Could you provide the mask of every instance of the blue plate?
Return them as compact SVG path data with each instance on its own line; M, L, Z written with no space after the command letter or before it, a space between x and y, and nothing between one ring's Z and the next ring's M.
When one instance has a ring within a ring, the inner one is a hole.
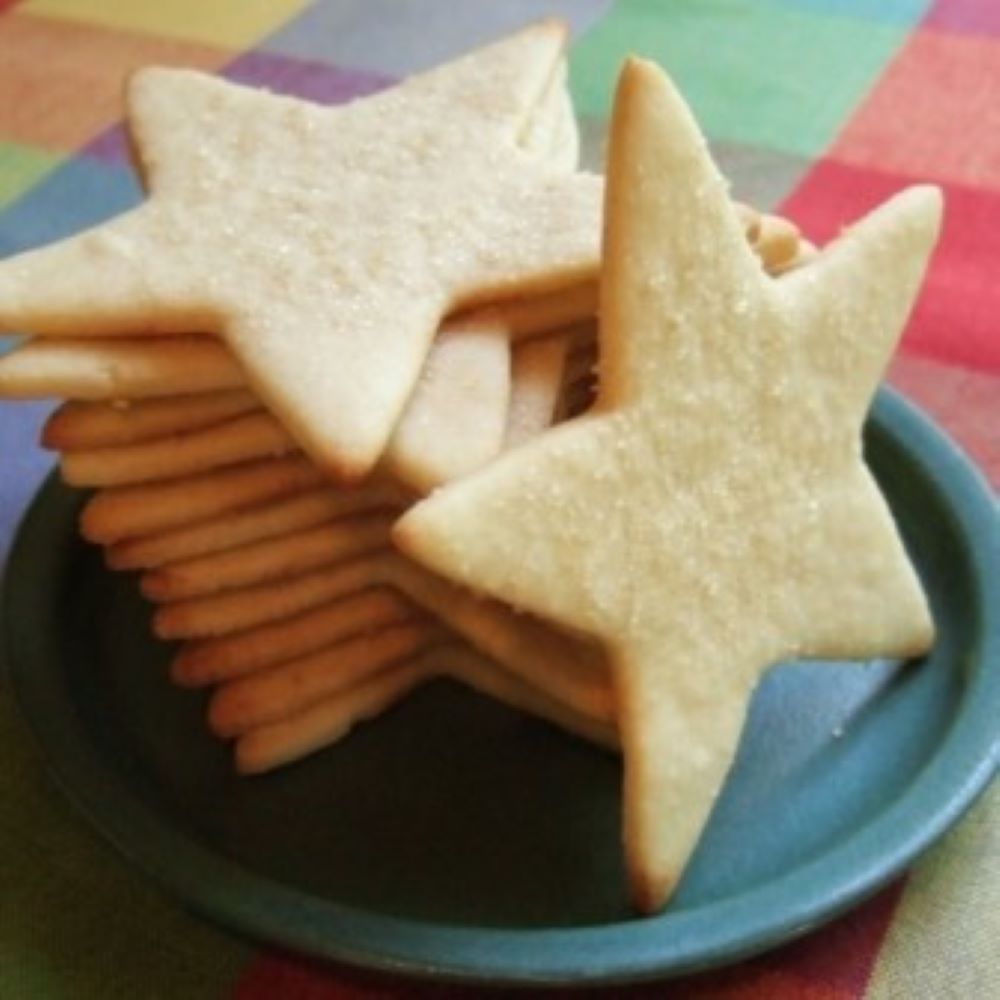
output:
M338 745L279 773L248 780L233 776L226 748L206 735L203 695L173 688L165 678L171 648L153 641L133 579L105 572L98 553L75 536L80 495L50 479L23 523L8 569L2 623L17 698L60 784L111 843L185 904L241 932L318 956L409 974L496 983L597 983L665 976L727 963L784 942L835 916L882 886L954 823L993 776L1000 754L1000 529L992 495L969 463L927 419L887 390L877 399L867 433L867 451L932 600L940 638L925 661L779 665L756 694L737 762L685 879L670 907L659 916L636 920L627 908L619 838L619 770L616 758L445 682L437 682Z

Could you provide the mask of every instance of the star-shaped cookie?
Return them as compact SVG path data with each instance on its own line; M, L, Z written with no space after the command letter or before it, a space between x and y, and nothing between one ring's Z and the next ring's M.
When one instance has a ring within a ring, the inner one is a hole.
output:
M862 459L861 430L867 408L913 302L939 225L940 195L934 188L916 187L897 196L847 231L804 270L775 281L765 275L747 245L723 181L687 108L665 76L652 64L631 60L622 71L610 142L600 326L600 386L595 408L417 504L395 527L400 548L443 575L604 641L612 665L625 760L624 838L635 904L645 912L661 907L675 887L731 765L753 688L767 667L784 659L917 654L927 648L934 634L927 604L884 501Z
M559 287L593 274L597 264L602 182L538 154L531 116L558 79L566 28L550 20L367 98L335 109L242 87L191 71L147 68L131 78L127 95L129 126L150 197L137 209L80 235L0 263L0 327L47 336L200 331L221 335L241 362L253 386L317 463L340 479L358 479L373 467L409 396L440 320L454 308L500 295Z

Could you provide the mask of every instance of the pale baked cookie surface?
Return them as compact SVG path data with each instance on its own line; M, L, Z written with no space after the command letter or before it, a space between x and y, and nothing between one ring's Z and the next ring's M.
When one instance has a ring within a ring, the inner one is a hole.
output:
M501 295L560 287L593 275L597 262L602 181L540 156L523 139L533 113L557 79L566 29L556 22L544 22L371 97L333 109L235 85L190 70L146 69L134 75L127 93L128 119L150 196L142 206L91 231L0 263L0 328L52 335L206 331L225 338L257 393L322 469L344 479L359 479L375 465L412 389L440 320L453 308Z
M657 909L670 897L732 762L753 688L766 667L789 657L856 657L919 654L933 639L927 604L884 502L862 460L860 435L865 413L912 305L940 224L940 194L933 188L911 188L871 213L801 271L773 281L755 259L697 126L673 86L656 67L633 59L623 71L615 106L609 164L599 343L601 359L598 399L590 414L541 436L413 507L393 534L402 549L442 575L602 640L610 653L625 762L624 837L635 902L642 911Z

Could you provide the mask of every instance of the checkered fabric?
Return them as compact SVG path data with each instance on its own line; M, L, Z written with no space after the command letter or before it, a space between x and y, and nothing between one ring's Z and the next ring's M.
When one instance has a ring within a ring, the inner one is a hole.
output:
M449 0L177 0L161 3L118 0L0 0L0 256L53 240L132 206L140 197L119 122L121 84L131 69L148 64L193 66L236 80L333 104L363 94L546 13L568 16L575 30L570 73L590 166L598 166L615 75L626 53L644 54L665 65L692 103L739 198L788 214L818 243L889 193L913 181L934 181L948 198L944 234L890 378L948 428L997 483L1000 474L1000 5L978 0L641 0L524 0L460 5ZM482 990L417 987L251 947L168 904L85 830L49 784L4 692L0 694L0 997L148 997L329 998L482 995ZM727 1000L984 999L1000 995L1000 795L995 788L950 835L902 879L845 917L791 945L727 970L612 994ZM51 461L34 446L46 405L0 404L0 559L9 544L17 518Z

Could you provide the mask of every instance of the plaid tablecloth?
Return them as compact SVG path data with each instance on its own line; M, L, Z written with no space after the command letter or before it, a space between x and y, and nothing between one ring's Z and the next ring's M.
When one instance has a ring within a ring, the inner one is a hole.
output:
M662 62L690 99L740 197L763 208L780 208L820 242L891 191L915 180L933 180L947 192L947 221L929 278L890 377L928 410L968 449L996 484L1000 471L1000 4L976 0L672 0L525 0L461 4L446 0L237 0L145 2L126 0L0 0L0 254L5 255L60 236L132 205L139 196L117 122L122 78L133 68L150 63L188 65L325 102L344 101L546 13L564 14L575 28L570 72L590 166L599 166L609 100L620 59L633 50ZM6 694L0 689L0 997L11 998L271 997L304 998L465 995L456 988L429 989L370 977L251 946L199 921L159 896L91 834L52 788ZM1000 789L994 788L950 835L898 882L846 917L792 945L725 971L634 990L636 995L692 998L970 1000L1000 996ZM50 462L33 444L46 406L0 404L0 559L8 547L17 518Z

